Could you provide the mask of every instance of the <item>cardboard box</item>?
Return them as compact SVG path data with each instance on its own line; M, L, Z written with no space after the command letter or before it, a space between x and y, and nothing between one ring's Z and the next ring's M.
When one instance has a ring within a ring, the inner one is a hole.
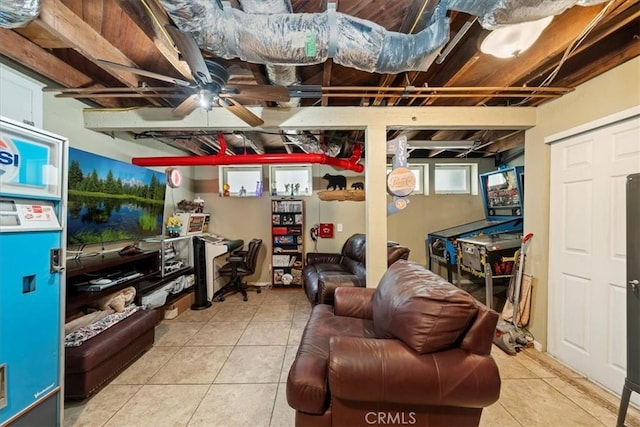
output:
M190 292L180 296L180 297L169 304L165 305L165 309L164 316L165 319L173 319L185 311L190 309L191 305L195 303L195 292Z

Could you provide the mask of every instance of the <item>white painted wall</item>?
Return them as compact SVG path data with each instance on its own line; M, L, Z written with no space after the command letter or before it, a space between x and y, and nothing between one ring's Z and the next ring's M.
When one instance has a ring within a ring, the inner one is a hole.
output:
M537 119L538 125L526 132L525 147L525 160L526 180L524 222L525 231L534 233L527 260L526 271L534 276L534 286L530 329L541 346L546 350L547 340L547 328L554 328L547 323L548 303L548 289L549 207L550 147L543 141L546 137L618 112L640 105L640 56L576 88L574 92L537 108Z

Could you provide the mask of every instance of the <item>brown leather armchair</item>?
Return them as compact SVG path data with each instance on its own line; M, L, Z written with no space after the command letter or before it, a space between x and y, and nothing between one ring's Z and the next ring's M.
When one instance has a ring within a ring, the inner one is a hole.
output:
M383 276L377 289L348 287L336 289L334 306L321 304L314 307L303 334L295 360L290 370L287 383L287 401L296 410L296 426L362 426L381 425L478 426L482 409L498 400L501 383L497 366L490 353L498 315L465 292L416 263L400 260L392 265Z
M341 287L366 287L366 268L365 264L366 254L366 238L364 234L357 233L348 238L345 242L340 253L323 253L313 252L307 253L305 266L302 273L305 292L311 304L333 304L333 295L336 288ZM388 266L400 259L408 259L410 249L393 241L387 241L387 262Z

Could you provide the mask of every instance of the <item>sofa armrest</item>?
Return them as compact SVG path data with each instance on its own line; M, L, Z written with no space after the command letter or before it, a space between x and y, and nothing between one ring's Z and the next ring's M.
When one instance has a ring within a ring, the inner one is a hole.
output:
M334 305L334 294L337 289L343 287L364 287L365 283L355 275L346 273L334 274L328 273L321 276L318 281L318 304L325 304Z
M329 387L332 397L352 401L385 402L407 404L483 408L497 401L499 397L501 380L496 363L490 356L482 356L466 352L458 348L430 354L419 355L398 340L333 336L330 340L329 369Z
M335 290L334 297L334 312L336 316L352 317L366 319L373 319L372 300L375 290L374 288L350 287L342 287Z
M306 256L306 265L310 265L320 263L340 264L343 256L339 253L326 253L312 252L308 252Z

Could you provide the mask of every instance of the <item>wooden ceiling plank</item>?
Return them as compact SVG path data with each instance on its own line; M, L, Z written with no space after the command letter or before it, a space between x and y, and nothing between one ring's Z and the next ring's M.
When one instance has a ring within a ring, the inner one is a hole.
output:
M66 87L86 87L94 85L92 78L82 73L64 62L52 54L42 49L34 43L24 38L20 35L12 30L0 28L0 37L3 41L0 45L0 54L9 58L41 75L47 79ZM121 106L116 100L102 100L98 103L105 107L115 108ZM101 87L99 84L95 87Z
M331 79L333 60L330 58L324 63L322 81L322 85L326 87L331 85ZM329 105L329 97L322 97L321 102L321 106L325 107Z
M498 153L504 152L517 147L524 146L525 142L525 131L517 131L516 133L512 133L505 137L499 140L489 143L489 145L485 146L484 151L483 157L491 157Z
M95 59L101 59L134 67L138 66L118 49L110 43L90 26L76 15L58 0L43 1L41 12L37 20L45 29L70 45L81 54L98 65ZM126 85L130 87L138 86L140 79L132 73L105 68L107 72Z
M36 20L25 27L19 28L15 28L14 31L15 31L39 46L46 49L70 48L70 46L65 42L61 40L41 26Z
M152 0L144 0L133 2L129 0L115 0L119 6L154 44L163 57L184 77L188 79L192 78L190 70L187 64L179 59L179 54L170 37L163 27L166 24L170 23L169 19L164 9Z
M556 17L545 31L548 37L542 37L530 48L517 58L507 61L487 55L480 55L482 60L475 61L473 66L469 66L462 72L457 75L456 82L462 85L476 85L483 86L488 82L499 85L515 85L526 77L532 69L538 68L540 64L548 64L551 58L559 58L565 50L592 20L603 7L575 7ZM483 99L464 99L453 103L457 105L477 105ZM510 62L514 66L506 66Z

